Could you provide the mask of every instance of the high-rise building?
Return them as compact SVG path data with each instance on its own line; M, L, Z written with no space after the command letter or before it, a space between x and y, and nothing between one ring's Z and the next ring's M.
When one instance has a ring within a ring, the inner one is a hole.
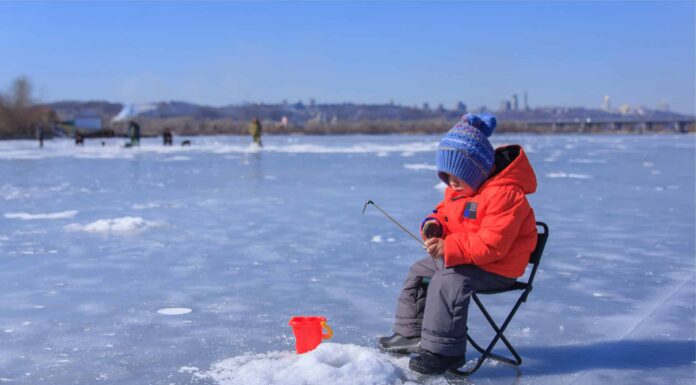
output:
M518 95L517 94L513 94L512 97L512 108L514 111L518 111L519 107Z
M460 100L457 104L456 109L459 113L467 113L467 107L465 103L461 101Z
M505 100L501 101L499 109L501 111L510 111L511 109L511 104L510 100Z
M529 111L528 96L527 92L525 91L523 95L524 110L527 111Z
M610 97L609 95L605 95L603 99L602 109L605 111L610 111L611 107L610 102Z

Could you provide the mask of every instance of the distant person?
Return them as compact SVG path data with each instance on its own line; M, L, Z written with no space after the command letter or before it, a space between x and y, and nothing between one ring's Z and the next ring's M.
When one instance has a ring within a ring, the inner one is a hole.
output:
M44 147L44 140L45 132L43 126L39 126L37 129L37 136L39 143L39 147L42 148Z
M165 146L169 146L173 145L173 136L171 131L169 128L165 128L163 134L163 145Z
M536 246L537 236L534 213L525 195L536 192L537 183L534 171L522 147L518 145L507 145L494 150L488 139L496 127L495 116L466 114L444 137L439 144L436 156L437 175L447 186L443 199L421 224L421 232L429 256L412 264L398 300L393 335L379 339L380 349L396 353L417 353L409 362L410 369L425 374L441 374L450 369L464 365L467 340L467 314L472 293L482 290L503 290L512 286L516 278L523 275L531 253ZM426 291L422 278L430 278Z
M141 135L141 130L140 126L137 122L133 121L130 121L129 123L128 132L130 137L131 143L130 141L130 146L139 146L140 139Z
M251 122L249 126L249 132L253 139L253 142L259 146L262 146L261 135L262 137L262 127L260 121L257 117L254 117Z
M75 134L75 144L81 146L85 145L84 144L84 136L78 131L76 131Z

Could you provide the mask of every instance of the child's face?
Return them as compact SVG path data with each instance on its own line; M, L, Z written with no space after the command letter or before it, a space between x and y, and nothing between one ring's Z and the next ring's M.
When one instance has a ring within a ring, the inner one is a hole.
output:
M468 184L454 175L448 174L449 179L449 187L458 192L463 193L464 196L472 196L475 192Z

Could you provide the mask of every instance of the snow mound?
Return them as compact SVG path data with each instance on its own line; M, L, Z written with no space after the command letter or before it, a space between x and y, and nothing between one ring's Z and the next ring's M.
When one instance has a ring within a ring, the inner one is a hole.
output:
M121 234L138 233L150 228L162 226L162 224L158 222L145 220L140 217L132 217L129 216L125 217L110 219L101 219L85 225L73 224L68 225L66 229L70 231L80 231L89 233L108 234Z
M245 355L224 360L213 365L209 371L195 374L201 378L209 378L221 385L243 384L248 385L322 385L326 384L339 385L369 385L378 384L401 385L415 385L417 380L422 381L416 374L407 370L409 357L396 357L385 354L373 349L350 344L323 343L313 351L300 355L287 351ZM445 379L435 377L436 382L427 382L431 384L446 383Z
M65 219L74 217L79 211L73 210L69 210L67 211L51 213L45 213L33 214L21 212L15 213L5 213L3 217L10 219L32 220L49 219Z

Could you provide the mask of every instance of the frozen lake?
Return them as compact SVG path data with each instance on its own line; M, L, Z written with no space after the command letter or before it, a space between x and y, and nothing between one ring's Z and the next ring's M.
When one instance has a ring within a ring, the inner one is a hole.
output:
M161 139L145 139L140 149L122 149L123 140L89 141L80 149L67 140L48 141L42 150L32 141L0 141L0 384L243 384L421 383L447 384L442 377L415 377L405 369L408 361L376 352L376 337L390 332L398 292L410 264L424 254L417 244L373 209L361 216L362 204L370 198L414 231L443 195L433 168L438 136L267 136L262 152L248 146L248 137L194 137L192 147L161 147ZM529 197L538 219L549 223L551 234L533 290L506 333L525 360L519 369L488 363L464 384L692 384L696 381L695 260L695 136L492 136L492 144L519 143L525 147L539 179L538 192ZM289 353L295 344L287 322L292 315L324 315L336 334L320 351L299 358ZM515 298L512 294L483 299L496 316L505 315ZM471 334L488 336L488 326L472 306ZM269 370L280 372L292 365L292 374L267 378ZM379 363L355 365L363 371L346 370L355 362Z

